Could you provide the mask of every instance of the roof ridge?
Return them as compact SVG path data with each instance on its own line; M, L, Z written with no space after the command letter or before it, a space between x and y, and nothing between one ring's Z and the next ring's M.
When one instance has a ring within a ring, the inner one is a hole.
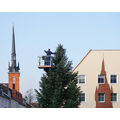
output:
M73 70L72 72L74 72L77 67L79 66L88 55L92 50L91 48L86 55L80 62Z

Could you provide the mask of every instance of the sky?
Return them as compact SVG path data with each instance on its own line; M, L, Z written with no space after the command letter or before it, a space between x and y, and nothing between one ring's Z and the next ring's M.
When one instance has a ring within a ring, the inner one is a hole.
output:
M63 12L45 13L45 12L17 13L18 12L12 13L2 13L1 11L0 16L0 72L0 83L8 83L8 62L11 61L12 36L12 28L14 23L15 37L16 47L16 51L17 63L19 60L20 66L20 92L24 95L26 91L32 88L33 90L39 88L39 82L41 77L44 72L43 70L38 69L38 56L45 55L44 50L47 50L49 47L54 53L58 44L62 44L66 51L67 57L68 55L69 60L73 62L73 69L77 65L90 49L96 49L100 50L105 49L120 49L120 13L95 13L75 12L77 13L71 12L67 13Z

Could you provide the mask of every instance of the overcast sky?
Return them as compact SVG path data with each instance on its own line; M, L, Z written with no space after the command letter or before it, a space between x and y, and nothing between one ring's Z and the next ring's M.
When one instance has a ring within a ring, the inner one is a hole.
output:
M8 82L8 62L11 61L12 34L12 27L14 23L15 34L16 46L16 50L17 62L20 61L20 92L24 94L28 89L33 88L31 89L38 88L38 84L43 73L43 70L40 70L37 68L38 64L38 56L44 55L44 50L47 50L49 47L54 52L60 42L67 51L67 55L73 63L73 69L87 53L91 49L120 49L120 13L0 13L0 43L1 41L0 48L0 82L4 83Z

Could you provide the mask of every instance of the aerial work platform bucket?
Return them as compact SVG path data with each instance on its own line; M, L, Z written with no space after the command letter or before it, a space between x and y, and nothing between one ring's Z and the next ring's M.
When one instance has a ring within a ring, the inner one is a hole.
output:
M52 56L44 56L40 57L39 55L38 59L39 57L39 63L38 68L40 69L51 68L52 66Z

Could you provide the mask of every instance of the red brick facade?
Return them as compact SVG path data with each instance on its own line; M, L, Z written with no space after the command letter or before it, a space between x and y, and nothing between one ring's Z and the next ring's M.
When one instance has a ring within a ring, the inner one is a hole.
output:
M97 86L96 89L95 94L96 108L112 108L113 106L112 107L111 97L111 93L113 93L113 90L111 86L111 89L107 81L106 73L104 64L104 60L103 59L102 66L102 67L100 75L104 75L105 80L104 78L104 84L99 84L98 88ZM98 94L100 93L104 93L105 95L105 101L103 102L99 102L98 99Z

